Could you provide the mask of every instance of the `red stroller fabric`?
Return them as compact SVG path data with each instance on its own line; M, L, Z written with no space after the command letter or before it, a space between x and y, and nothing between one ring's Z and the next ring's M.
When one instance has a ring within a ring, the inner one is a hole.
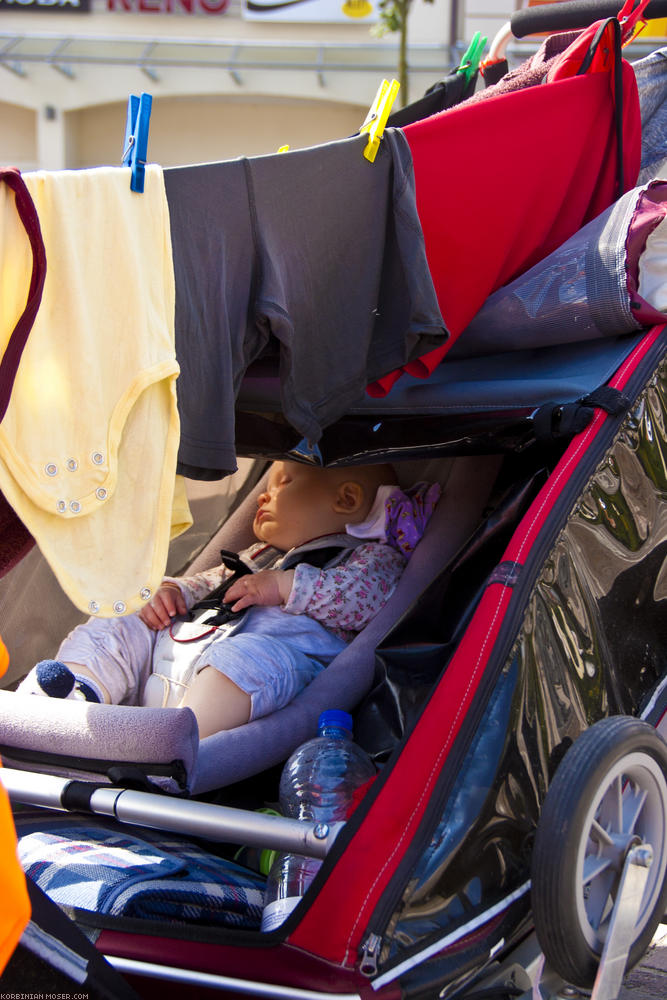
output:
M427 257L443 318L451 335L447 343L368 386L370 396L384 396L404 371L419 378L430 375L491 293L545 257L620 196L617 179L618 168L615 81L619 69L622 80L622 133L623 191L635 185L641 157L641 125L637 87L633 69L624 59L620 64L605 34L585 72L580 73L596 31L619 30L616 20L598 23L580 34L551 68L546 83L450 109L404 128L413 158L418 213L424 234Z
M413 838L430 803L439 776L481 682L511 599L514 583L491 577L469 625L434 692L361 825L354 833L354 844L342 857L297 927L289 937L290 944L320 956L330 962L353 967L358 960L359 947L383 893L413 843ZM604 424L607 415L599 408L585 432L576 436L514 534L499 563L523 567L532 547L536 544L554 506L581 456ZM664 336L665 326L654 327L642 338L611 380L610 385L622 393L642 360L659 338ZM374 859L369 878L369 858Z

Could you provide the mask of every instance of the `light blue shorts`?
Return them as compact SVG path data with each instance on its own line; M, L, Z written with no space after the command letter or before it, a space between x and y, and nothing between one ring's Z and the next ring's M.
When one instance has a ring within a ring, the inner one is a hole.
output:
M173 675L186 689L203 667L211 666L223 673L251 698L251 720L266 715L286 705L345 647L346 643L318 622L304 614L292 615L276 607L251 607L239 622L212 631L187 623L174 622L171 630L152 631L135 615L114 619L93 618L76 628L61 645L57 658L68 663L86 665L109 692L113 703L158 705L154 697L158 677L150 678L153 673ZM191 642L175 642L171 635L179 638L188 632L203 637Z

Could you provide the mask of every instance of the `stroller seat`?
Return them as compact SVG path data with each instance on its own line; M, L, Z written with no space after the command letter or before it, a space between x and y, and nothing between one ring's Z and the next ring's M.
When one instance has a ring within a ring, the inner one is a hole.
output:
M288 707L240 728L199 740L196 721L191 709L161 709L71 701L0 691L0 751L5 767L5 781L18 781L27 802L48 808L56 800L66 814L19 808L15 816L21 862L27 875L57 904L73 911L135 920L259 929L265 875L239 865L212 846L182 839L216 827L211 839L227 843L227 827L202 813L207 809L225 811L225 807L195 800L272 768L315 732L319 712L332 706L353 710L370 690L376 677L376 648L475 532L497 476L503 458L497 455L405 463L397 469L403 487L421 478L442 483L442 496L392 598L377 617ZM196 572L216 563L220 547L243 547L250 539L250 525L263 478L190 566ZM125 802L139 788L144 794L131 819L125 819ZM100 807L99 790L102 783L117 797ZM171 793L167 800L151 792ZM56 777L64 781L52 791Z
M0 755L8 767L103 780L138 787L149 782L170 793L197 795L219 789L281 763L299 745L314 734L320 712L333 706L352 711L373 683L376 647L449 562L477 527L502 461L500 456L465 456L431 463L407 463L398 466L400 484L406 486L420 478L441 481L443 493L422 539L407 565L397 589L379 615L286 708L233 730L217 733L199 742L195 717L189 709L161 709L64 701L0 690ZM250 542L252 517L262 485L261 481L189 567L195 573L218 562L220 548L242 548Z

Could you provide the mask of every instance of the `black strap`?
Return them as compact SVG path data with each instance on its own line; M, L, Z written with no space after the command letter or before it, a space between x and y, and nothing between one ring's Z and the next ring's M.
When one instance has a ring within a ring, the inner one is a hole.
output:
M538 440L551 442L567 440L585 429L593 418L595 408L600 408L612 416L617 416L627 411L631 401L618 390L607 386L602 386L573 403L561 404L550 402L542 405L533 416L534 433Z
M183 791L187 786L187 770L182 760L176 759L169 762L119 762L115 760L67 755L0 745L0 757L9 765L13 762L33 765L38 770L48 770L54 767L68 771L84 771L94 775L105 774L113 784L121 784L125 786L126 782L132 782L132 786L140 790L162 791L161 787L152 781L149 776L171 778ZM98 785L90 781L81 780L77 782L89 788L109 787L108 782ZM68 792L69 786L75 786L78 779L73 779L66 787L63 794L74 795L79 794L74 787ZM75 808L65 804L63 808Z
M601 386L586 396L582 398L581 402L583 405L601 408L611 416L617 416L627 411L631 405L631 400L617 389L607 386Z
M614 37L614 108L617 154L617 198L621 197L625 190L623 151L623 89L622 66L622 37L620 23L615 17L602 22L595 34L577 75L582 75L588 72L594 56L608 28L611 24Z
M87 782L79 780L72 780L65 786L61 795L61 805L63 809L67 811L84 812L92 812L91 803L91 799L94 792L102 788L109 788L109 784L96 782Z
M349 551L349 547L342 545L333 545L324 547L312 549L296 554L293 560L290 560L285 568L292 568L300 563L305 562L312 566L319 569L323 569L338 556L345 551Z
M491 63L483 65L481 69L481 74L486 88L496 84L507 75L509 68L508 59L498 59Z
M128 764L119 764L109 768L107 772L111 785L105 782L96 782L74 779L66 784L61 795L61 806L65 811L94 813L92 806L92 797L96 791L112 787L163 794L163 789L152 781L144 770L143 766ZM150 764L144 766L150 769ZM186 787L181 783L181 788Z
M214 626L223 625L242 616L246 610L234 612L224 602L224 596L234 582L253 571L240 559L237 553L226 550L220 550L221 563L232 573L219 586L204 598L195 604L188 614L191 621L194 617L196 612L203 610L210 609L216 613L206 619L201 623Z
M189 614L191 621L197 611L211 609L214 613L202 621L202 625L219 626L224 625L243 616L247 609L234 612L224 601L225 594L234 582L252 571L240 558L236 553L221 549L221 561L233 574L226 579L212 592L194 605ZM340 554L346 547L341 544L306 550L296 554L289 564L290 569L303 561L317 568L323 568Z

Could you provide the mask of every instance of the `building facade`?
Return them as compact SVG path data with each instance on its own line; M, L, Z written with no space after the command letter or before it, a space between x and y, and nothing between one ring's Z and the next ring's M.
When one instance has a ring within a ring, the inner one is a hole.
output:
M0 103L0 161L26 170L76 168L121 162L128 95L149 92L153 98L147 159L167 166L273 152L284 145L297 149L354 133L362 123L382 79L398 76L398 35L373 35L378 9L365 0L271 0L0 0L0 71L3 81ZM454 8L449 0L413 0L408 31L409 99L415 99L457 63L476 29L491 37L510 13L498 0L471 0Z

